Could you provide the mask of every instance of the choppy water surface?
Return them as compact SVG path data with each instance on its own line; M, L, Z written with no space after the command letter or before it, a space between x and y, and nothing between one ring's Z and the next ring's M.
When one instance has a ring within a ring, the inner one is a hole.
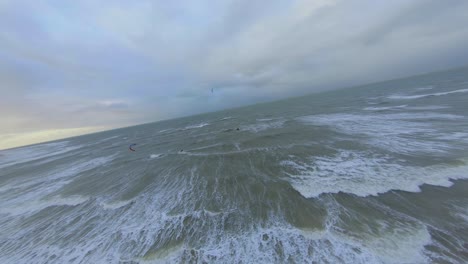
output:
M0 152L0 263L151 263L155 262L224 263L468 263L468 103L468 69L451 71L248 107L111 131ZM136 152L127 151L130 143L136 143Z

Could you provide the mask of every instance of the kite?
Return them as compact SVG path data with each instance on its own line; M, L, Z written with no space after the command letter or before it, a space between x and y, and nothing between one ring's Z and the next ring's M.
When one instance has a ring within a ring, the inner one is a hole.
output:
M132 151L137 151L131 147L138 145L136 144L132 144L129 146L129 150Z

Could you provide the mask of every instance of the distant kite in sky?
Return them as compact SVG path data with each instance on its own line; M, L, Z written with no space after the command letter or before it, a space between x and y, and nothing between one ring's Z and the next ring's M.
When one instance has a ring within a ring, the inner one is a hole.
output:
M137 151L131 147L138 145L134 143L135 144L131 144L129 147L129 150L132 151Z

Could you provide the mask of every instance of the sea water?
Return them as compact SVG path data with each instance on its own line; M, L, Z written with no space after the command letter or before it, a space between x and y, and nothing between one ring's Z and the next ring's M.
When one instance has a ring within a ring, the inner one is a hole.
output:
M245 107L115 130L8 150L0 151L0 263L322 263L468 263L468 120L468 68L453 70ZM136 152L129 151L128 146L134 143Z

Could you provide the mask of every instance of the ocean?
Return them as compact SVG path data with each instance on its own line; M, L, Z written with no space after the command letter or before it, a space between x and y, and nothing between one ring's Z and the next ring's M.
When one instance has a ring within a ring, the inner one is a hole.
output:
M468 67L352 88L331 91L278 101L114 130L24 147L0 151L0 263L468 263ZM135 144L135 152L129 151L129 144Z

